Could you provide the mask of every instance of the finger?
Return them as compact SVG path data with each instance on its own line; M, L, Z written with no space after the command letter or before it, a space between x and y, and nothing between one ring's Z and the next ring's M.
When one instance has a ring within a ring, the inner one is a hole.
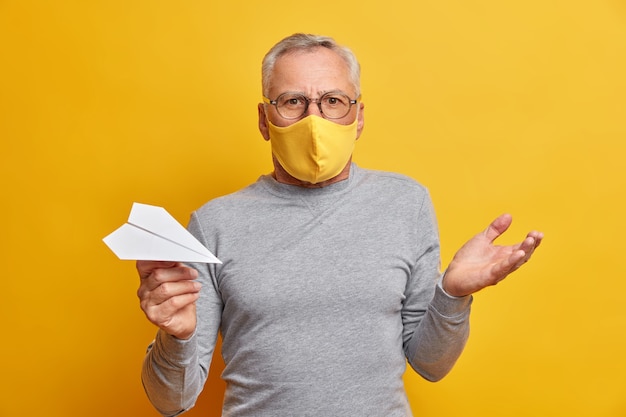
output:
M508 229L512 222L512 216L509 214L503 214L492 222L484 232L484 234L491 243Z
M169 299L178 297L182 295L199 293L201 289L201 284L196 281L177 281L173 282L166 282L159 285L155 288L150 290L145 286L140 287L138 294L142 308L146 310L155 305L159 305L166 302Z
M157 305L152 305L145 309L144 311L147 317L151 322L160 327L168 327L178 312L194 304L199 297L199 293L192 293L190 294L184 294L174 297L168 299L162 303Z
M156 261L136 260L136 268L138 271L141 279L148 277L154 269L161 268L171 268L182 265L178 262L162 261Z
M543 233L534 231L529 233L524 241L520 244L518 248L525 251L529 255L533 253L536 248L540 245L543 238Z
M541 242L544 234L537 232L531 232L525 241L521 245L520 250L524 250L525 254L521 260L516 263L516 269L520 267L530 259L534 253L534 252Z
M541 243L544 237L544 234L541 232L535 231L531 231L527 236L535 239L535 248L539 246Z
M518 269L523 265L530 260L536 248L540 242L531 237L529 237L521 244L519 249L514 252L509 258L509 263L512 265L507 273L508 274L512 273Z
M532 253L536 247L537 243L535 238L530 236L529 235L526 239L519 244L518 249L523 251L527 254L532 254Z
M199 273L195 269L179 264L179 266L168 268L161 268L153 269L149 275L144 278L142 278L140 288L144 288L148 291L151 291L164 283L170 282L191 281L197 279Z
M511 273L517 269L525 262L525 258L526 254L523 250L516 250L511 253L508 257L493 267L492 272L496 279L496 283L502 280Z

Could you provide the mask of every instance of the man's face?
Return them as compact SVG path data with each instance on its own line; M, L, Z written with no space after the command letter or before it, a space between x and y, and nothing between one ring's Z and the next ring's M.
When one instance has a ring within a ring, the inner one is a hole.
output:
M319 47L311 51L300 51L283 55L277 60L271 77L268 98L273 99L286 92L300 93L311 99L316 99L328 92L343 92L351 98L356 98L355 88L350 79L348 66L340 56L328 48ZM267 130L267 118L275 125L283 127L294 123L300 119L286 119L280 116L273 105L267 105L259 104L259 128L265 139L269 139L269 134ZM346 125L351 124L358 116L357 138L360 134L363 126L363 118L362 105L359 101L344 118L331 120L334 122ZM322 116L316 103L311 103L304 117L312 114ZM356 107L360 107L358 113Z

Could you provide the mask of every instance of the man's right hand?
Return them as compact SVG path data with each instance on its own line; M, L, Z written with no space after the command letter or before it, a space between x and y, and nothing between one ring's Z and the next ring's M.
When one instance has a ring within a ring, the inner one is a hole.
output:
M199 297L201 284L195 281L198 275L196 270L176 262L154 261L137 261L136 265L141 281L137 294L140 300L140 305L148 320L169 334L180 339L188 339L193 335L196 325L196 301Z

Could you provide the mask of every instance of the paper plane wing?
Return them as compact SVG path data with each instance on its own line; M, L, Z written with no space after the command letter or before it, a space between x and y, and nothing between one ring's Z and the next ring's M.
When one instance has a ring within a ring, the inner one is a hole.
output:
M121 259L130 260L153 260L187 262L222 263L215 256L180 224L162 207L134 203L129 216L128 222L103 239L104 243Z

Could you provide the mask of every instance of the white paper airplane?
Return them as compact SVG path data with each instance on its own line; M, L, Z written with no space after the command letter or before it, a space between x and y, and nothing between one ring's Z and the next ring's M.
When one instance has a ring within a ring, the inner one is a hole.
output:
M122 260L150 260L188 262L221 263L219 259L215 256L168 213L165 209L161 207L137 203L133 203L128 222L104 238L104 243Z

